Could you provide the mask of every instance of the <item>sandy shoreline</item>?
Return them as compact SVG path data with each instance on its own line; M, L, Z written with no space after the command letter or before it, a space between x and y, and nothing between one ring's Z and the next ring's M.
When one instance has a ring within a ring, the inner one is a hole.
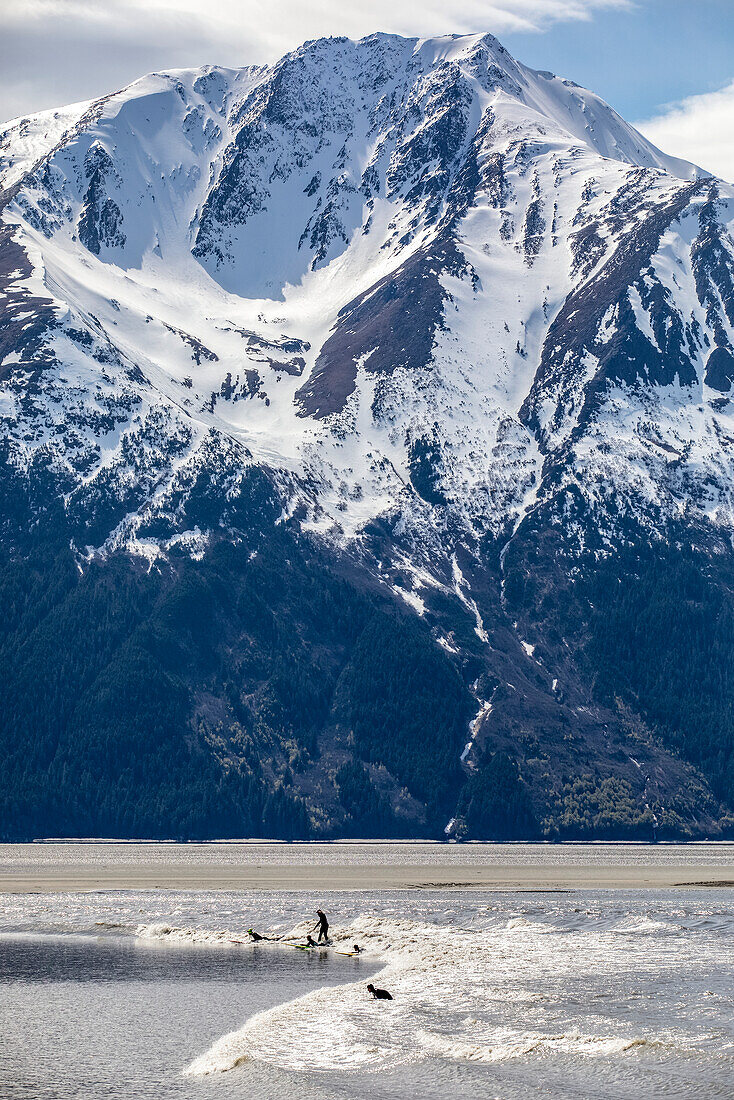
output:
M613 865L602 867L530 867L526 865L507 865L500 867L442 867L419 865L385 866L311 865L289 866L250 865L241 868L193 867L188 871L179 866L156 866L120 867L102 864L92 868L68 866L0 872L0 893L45 893L117 890L222 890L251 891L286 890L316 892L335 890L445 890L554 891L614 889L734 887L734 871L731 865L696 867L687 864L652 867Z

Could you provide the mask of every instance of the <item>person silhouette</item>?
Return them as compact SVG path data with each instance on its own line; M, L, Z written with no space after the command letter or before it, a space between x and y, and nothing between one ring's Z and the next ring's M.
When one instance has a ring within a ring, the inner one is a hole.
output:
M379 988L375 988L371 983L367 985L367 989L372 995L373 999L389 1000L393 1000L392 995L387 990Z
M318 937L318 943L322 943L322 937L324 943L329 944L328 936L329 924L325 914L321 909L317 910L318 920L316 924L310 931L314 931L318 928L319 932Z

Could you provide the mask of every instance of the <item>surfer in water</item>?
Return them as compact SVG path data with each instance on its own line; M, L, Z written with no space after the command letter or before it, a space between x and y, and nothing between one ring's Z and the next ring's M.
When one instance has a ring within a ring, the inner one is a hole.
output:
M375 988L372 984L368 984L367 989L372 995L373 999L390 1000L394 999L392 996L387 990L379 988Z
M329 944L328 935L329 924L325 914L321 909L317 910L318 921L310 931L314 931L318 928L319 932L318 939L318 943L322 943L322 937L325 944Z

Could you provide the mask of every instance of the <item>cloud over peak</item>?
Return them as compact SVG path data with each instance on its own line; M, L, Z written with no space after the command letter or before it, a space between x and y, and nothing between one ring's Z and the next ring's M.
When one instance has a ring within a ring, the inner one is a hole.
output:
M718 91L692 96L665 106L657 116L635 124L640 131L663 150L692 161L730 183L734 183L734 79Z
M449 6L445 0L374 0L369 6L350 0L318 0L305 6L301 0L283 0L277 5L261 0L171 0L6 0L0 7L0 120L106 94L150 71L211 63L235 66L273 61L305 40L331 35L360 37L378 30L422 37L454 32L492 31L497 34L543 30L558 22L587 20L603 9L629 9L632 0L456 0Z

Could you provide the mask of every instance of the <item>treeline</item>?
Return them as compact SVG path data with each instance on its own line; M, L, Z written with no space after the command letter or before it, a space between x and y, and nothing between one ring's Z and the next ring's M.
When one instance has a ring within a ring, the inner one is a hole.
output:
M140 566L122 559L91 567L84 577L63 555L40 573L37 562L7 561L0 573L0 599L15 612L5 620L5 635L0 651L0 692L4 701L0 718L0 832L6 840L51 835L100 835L192 838L251 835L292 837L308 835L308 818L302 801L282 788L271 789L257 768L225 767L196 738L190 721L192 674L199 658L213 662L207 601L194 608L201 616L199 629L193 627L192 605L177 603L175 576L146 575ZM24 578L31 598L18 600L18 578ZM193 591L185 578L180 582L190 597Z
M521 548L514 548L505 590L510 612L534 619L550 653L554 645L573 658L595 702L617 709L621 706L640 716L668 749L699 768L715 794L730 812L734 809L734 564L729 549L693 549L684 532L672 531L667 540L650 544L631 540L616 552L574 560L565 558L561 543L538 530ZM578 803L567 824L594 821L595 813L580 808L586 797L569 790L569 799Z
M410 791L430 807L430 833L446 821L464 777L458 762L472 709L469 696L457 672L414 619L376 613L365 625L336 688L334 714L338 723L354 732L356 750L364 760L385 764L390 771L403 778Z
M216 540L199 562L182 553L154 565L119 553L104 560L78 561L70 549L68 518L59 511L34 524L15 471L3 468L0 492L0 837L6 841L52 835L200 838L244 836L292 839L316 836L441 836L449 817L457 818L457 833L487 840L651 835L653 809L645 814L624 782L569 768L550 798L523 774L522 754L491 746L475 771L465 775L458 761L477 702L466 687L481 671L475 657L461 669L434 642L424 622L358 582L274 517L280 513L261 477L231 507L239 535ZM511 617L534 617L546 652L570 653L596 702L638 713L667 746L699 767L724 805L734 806L734 602L726 555L707 555L675 546L634 546L596 561L567 563L547 532L513 542L506 564L505 596ZM193 505L203 526L221 508L205 485ZM337 745L336 766L320 759L325 744ZM492 691L486 669L478 690L485 699Z
M424 626L341 578L282 527L272 529L254 553L251 544L220 540L199 563L183 556L149 570L146 563L121 554L79 568L68 547L6 556L0 565L0 697L0 836L7 840L52 835L206 838L240 836L309 838L315 829L293 773L318 763L322 731L341 725L353 746L354 759L333 776L334 808L319 812L318 834L398 836L440 828L464 778L457 765L470 700L455 669L437 649ZM420 821L406 822L370 781L365 764L382 766L429 810Z
M618 697L642 715L669 746L701 769L715 794L730 807L734 806L734 602L728 579L717 572L717 563L689 549L658 546L624 553L601 564L584 582L584 594L591 607L591 631L585 654L597 699L612 704Z
M467 836L473 839L500 841L540 839L542 834L532 806L528 790L522 779L517 761L504 752L488 752L461 791L457 805L454 835Z

